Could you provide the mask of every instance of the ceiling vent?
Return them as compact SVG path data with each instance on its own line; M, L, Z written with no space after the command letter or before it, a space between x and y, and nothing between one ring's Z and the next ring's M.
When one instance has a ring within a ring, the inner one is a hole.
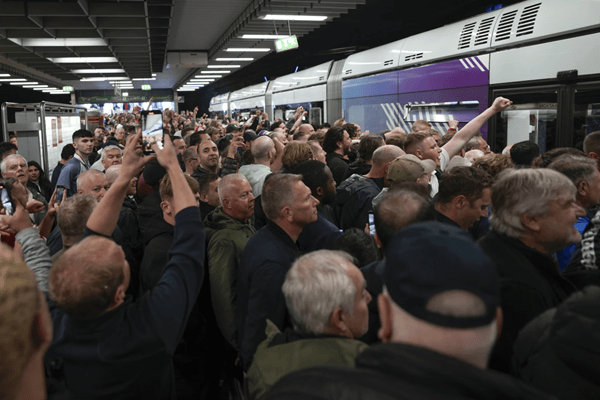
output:
M477 22L474 22L467 24L463 27L459 40L458 44L458 48L459 50L469 48L471 45L471 39L476 23Z
M496 42L509 39L511 34L512 27L518 10L513 10L513 11L503 14L500 19L496 32L495 40Z
M475 39L474 46L476 46L488 44L490 32L494 21L495 17L493 17L482 20L478 27Z
M423 58L423 54L425 54L421 52L421 53L412 54L405 57L405 61L410 61Z
M531 34L533 33L535 21L536 21L538 12L542 4L540 3L534 5L528 6L524 8L518 23L516 35L517 37Z

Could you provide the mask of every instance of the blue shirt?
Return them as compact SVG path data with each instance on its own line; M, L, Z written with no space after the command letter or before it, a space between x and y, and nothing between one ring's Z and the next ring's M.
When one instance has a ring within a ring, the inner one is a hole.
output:
M83 160L77 153L75 156L65 164L60 173L57 183L57 185L64 185L67 190L67 195L70 197L77 193L77 178L81 172L87 171L90 167L88 162Z

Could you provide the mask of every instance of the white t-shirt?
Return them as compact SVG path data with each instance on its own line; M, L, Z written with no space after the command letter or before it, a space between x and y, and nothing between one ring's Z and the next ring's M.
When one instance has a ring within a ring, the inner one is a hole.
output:
M430 182L431 190L430 195L432 198L438 193L439 189L439 182L435 172L433 172L431 178ZM448 164L450 160L449 154L447 152L443 147L442 150L440 157L440 171L444 171Z

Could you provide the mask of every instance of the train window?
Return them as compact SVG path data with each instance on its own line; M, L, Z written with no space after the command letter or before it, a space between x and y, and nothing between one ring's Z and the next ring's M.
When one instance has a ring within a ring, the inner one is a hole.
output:
M573 146L580 142L582 142L586 136L593 132L600 131L600 93L598 88L588 89L577 89L575 92L575 99L573 121Z
M418 120L423 119L431 123L446 123L451 120L457 120L460 122L468 122L474 118L479 114L479 101L474 100L472 101L461 101L445 102L408 104L406 107L408 116L405 120L410 122L414 122Z
M507 144L512 144L526 140L530 140L538 144L541 152L557 147L557 126L558 122L557 113L558 95L556 90L513 93L508 92L494 93L493 97L500 96L506 97L513 101L513 105L506 110L498 114L494 118L492 129L488 138L488 142L494 151L501 152Z

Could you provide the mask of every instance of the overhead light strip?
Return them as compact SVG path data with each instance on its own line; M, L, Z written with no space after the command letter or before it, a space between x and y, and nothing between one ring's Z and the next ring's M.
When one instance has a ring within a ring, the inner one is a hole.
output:
M218 69L221 68L238 68L241 66L239 65L207 65L206 68Z
M252 61L255 59L253 58L216 58L215 61L221 61L219 62L230 61Z
M55 58L46 58L51 62L59 64L74 63L117 63L118 59L114 57L59 57Z
M325 20L329 17L325 16L320 16L298 15L281 15L269 14L263 17L259 17L264 20L287 21L314 21L316 22Z
M229 48L224 51L231 52L268 52L272 50L269 48Z
M125 73L125 69L76 69L71 71L76 74L88 74L100 73L98 74L107 73Z
M279 35L259 34L245 34L240 38L243 39L281 39L289 36L287 35Z
M63 38L59 39L45 38L7 38L12 42L24 47L73 47L108 46L107 42L103 39L99 38Z

